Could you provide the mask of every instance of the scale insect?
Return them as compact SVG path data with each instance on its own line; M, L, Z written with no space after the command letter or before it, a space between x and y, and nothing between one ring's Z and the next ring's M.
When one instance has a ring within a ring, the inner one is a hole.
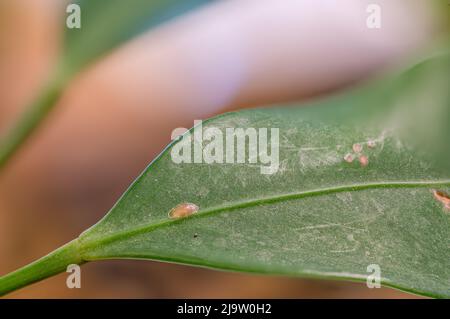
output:
M353 145L352 148L355 153L361 153L363 149L363 146L361 144L357 143Z
M344 156L344 160L348 163L352 163L354 159L353 155L349 153Z
M446 210L450 210L450 197L446 194L443 192L436 190L432 190L434 197L437 200L443 204Z
M363 155L362 154L359 158L360 165L363 167L364 167L368 166L369 162L369 158L367 156Z
M190 216L198 212L199 208L196 204L190 203L181 203L173 208L168 214L168 217L172 219L176 219L185 218Z

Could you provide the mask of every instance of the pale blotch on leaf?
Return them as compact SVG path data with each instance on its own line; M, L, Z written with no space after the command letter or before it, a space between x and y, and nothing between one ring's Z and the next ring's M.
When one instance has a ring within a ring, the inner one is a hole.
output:
M361 144L357 143L352 145L354 146L352 147L354 152L357 153L361 153L363 149L363 146Z
M369 162L369 160L367 156L363 155L362 154L359 158L360 165L363 167L364 167L368 166Z
M198 212L199 208L198 206L192 203L181 203L172 209L168 214L169 218L174 219L178 219L188 217L197 212Z
M450 199L449 195L448 195L443 192L436 190L432 190L433 194L435 199L442 203L445 209L449 211L450 211Z

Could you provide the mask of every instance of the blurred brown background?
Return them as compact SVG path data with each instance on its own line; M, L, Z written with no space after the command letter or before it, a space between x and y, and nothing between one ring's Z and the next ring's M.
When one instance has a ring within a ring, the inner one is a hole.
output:
M275 1L235 1L207 8L142 36L118 50L79 76L68 90L45 124L0 174L0 275L24 265L69 241L104 215L134 178L170 140L170 132L178 126L191 127L194 119L205 118L228 109L292 100L299 100L357 82L390 65L400 62L433 36L435 28L421 2L384 1L386 8L386 28L377 34L367 34L361 23L365 18L364 1L349 1L337 10L304 1L282 3ZM364 284L227 273L178 265L136 261L106 261L85 265L82 269L82 288L69 290L65 284L65 273L14 293L10 297L26 298L43 297L74 297L273 298L368 298L411 298L415 297L390 289L367 289ZM0 134L4 133L43 85L58 53L65 5L59 0L0 0ZM328 29L337 33L330 35L321 32Z

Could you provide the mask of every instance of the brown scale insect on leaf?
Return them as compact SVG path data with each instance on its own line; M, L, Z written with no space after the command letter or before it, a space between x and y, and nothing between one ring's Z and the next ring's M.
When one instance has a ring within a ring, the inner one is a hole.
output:
M181 203L173 208L168 214L169 218L174 219L184 218L190 216L195 213L199 210L198 206L192 203Z
M376 142L374 140L370 140L367 142L367 146L372 149L376 147Z
M360 165L363 167L364 167L368 166L369 162L369 160L367 156L363 155L362 154L359 158Z
M349 153L344 156L344 160L348 163L352 163L354 159L353 155Z
M436 190L432 190L434 197L437 200L443 204L445 209L449 211L450 211L450 197L446 193Z
M355 153L361 153L363 149L363 146L361 144L357 143L353 145L352 148Z

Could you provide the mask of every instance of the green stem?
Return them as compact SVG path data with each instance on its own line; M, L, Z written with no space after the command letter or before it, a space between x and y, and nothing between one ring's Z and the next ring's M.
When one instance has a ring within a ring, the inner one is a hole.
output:
M6 165L13 155L35 130L53 108L60 97L62 93L65 81L60 77L56 76L54 81L52 81L38 98L25 112L15 125L5 137L0 140L0 170Z
M79 253L78 240L76 239L63 246L38 260L26 266L4 276L0 278L0 296L1 296L18 289L33 283L44 279L59 273L65 271L68 265L73 264L80 264L84 263Z

